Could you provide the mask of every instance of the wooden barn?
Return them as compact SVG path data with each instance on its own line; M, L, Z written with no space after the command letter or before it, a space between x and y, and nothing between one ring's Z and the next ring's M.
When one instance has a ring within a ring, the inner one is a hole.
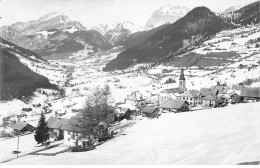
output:
M158 117L159 113L159 108L157 107L146 107L142 110L142 114L144 117L153 118Z
M17 123L12 126L13 130L14 130L14 134L18 135L16 134L20 133L24 133L28 131L31 132L33 132L35 129L33 126L25 122L19 121Z
M241 91L241 92L240 96L244 98L244 100L248 100L259 101L260 99L260 88L243 88Z

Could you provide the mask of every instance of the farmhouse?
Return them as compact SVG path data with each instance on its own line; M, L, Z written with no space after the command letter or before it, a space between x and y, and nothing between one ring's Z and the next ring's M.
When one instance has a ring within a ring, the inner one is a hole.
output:
M160 106L160 112L164 112L162 111L166 110L170 112L172 111L175 112L181 112L188 111L189 109L189 103L185 100L170 100L163 102Z
M213 94L211 94L202 99L202 106L207 107L217 107L222 106L222 105L224 102L224 100L220 97Z
M12 126L13 130L14 130L14 134L24 133L28 131L31 132L33 132L35 129L33 126L25 122L19 121L17 123Z
M68 146L72 146L79 145L83 147L87 146L88 142L88 138L85 138L81 135L82 129L79 125L80 124L79 121L82 120L79 116L75 115L77 116L73 116L62 125L60 129L64 131L64 144ZM92 122L93 129L94 128L95 132L96 130L95 135L99 136L104 134L103 130L101 129L99 129L100 123L102 126L104 122L106 126L110 125L106 123L110 123L114 122L114 111L113 113L109 113L107 117L105 117L102 119L96 120L93 124ZM91 141L94 141L95 139L94 135L92 133L91 135ZM97 132L98 131L102 131L103 132Z
M158 117L159 113L159 108L157 107L145 107L142 111L142 115L149 118L153 118Z
M48 134L49 132L49 139L52 140L60 140L59 138L63 139L63 135L64 133L62 129L61 128L68 120L69 119L54 117L50 117L47 121L47 125L49 129Z
M190 104L188 105L195 106L196 106L202 103L202 98L200 92L197 90L190 90L180 95L179 99L181 100L185 100Z
M79 126L78 120L79 120L78 116L73 116L63 125L62 125L61 129L64 130L64 141L63 141L65 145L70 146L75 146L79 145L83 147L86 147L88 143L88 138L84 138L81 133L83 130ZM94 141L94 137L95 136L91 135L91 141ZM93 128L94 127L98 124L96 123L97 124L93 124Z

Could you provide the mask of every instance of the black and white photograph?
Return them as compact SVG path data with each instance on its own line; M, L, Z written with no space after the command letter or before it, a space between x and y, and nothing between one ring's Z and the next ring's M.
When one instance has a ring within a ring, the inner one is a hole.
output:
M160 165L177 166L190 165L194 166L203 165L260 165L260 0L255 0L0 0L0 165L87 165L111 166L116 165Z

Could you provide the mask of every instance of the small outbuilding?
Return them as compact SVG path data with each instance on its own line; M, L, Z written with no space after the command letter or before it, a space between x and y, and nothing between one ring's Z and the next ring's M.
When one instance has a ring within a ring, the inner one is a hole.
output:
M23 133L29 131L29 132L33 132L35 129L33 126L25 122L19 121L17 123L12 126L13 130L14 130L14 134Z
M159 108L157 107L146 107L142 110L142 114L144 117L153 118L158 117L159 113Z

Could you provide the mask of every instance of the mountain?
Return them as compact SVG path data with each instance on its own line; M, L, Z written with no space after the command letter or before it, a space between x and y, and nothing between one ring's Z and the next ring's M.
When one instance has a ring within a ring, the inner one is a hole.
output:
M157 63L161 62L168 61L174 56L183 52L188 48L195 45L200 43L204 40L212 36L218 32L224 29L227 25L221 17L217 16L206 7L198 7L195 8L182 18L174 23L167 26L156 32L145 40L143 43L132 47L122 52L114 59L109 62L103 70L106 71L119 70L127 68L132 65L136 63Z
M177 6L167 5L169 6L162 7L154 11L151 16L148 20L145 26L145 29L148 30L152 29L164 24L168 23L172 23L176 21L187 14L187 13L191 10L186 7L182 6Z
M113 29L117 26L114 24L98 24L100 25L95 25L90 28L91 30L95 30L99 32L104 36L108 31Z
M20 98L23 96L33 95L32 94L36 88L56 88L56 86L50 83L47 78L34 72L26 66L20 62L18 57L22 57L28 60L40 61L44 61L38 55L31 51L17 46L0 38L0 47L1 51L0 58L0 100L10 100L14 98Z
M127 49L133 47L133 46L141 44L148 38L156 32L160 30L169 25L170 24L166 24L162 25L153 29L144 31L140 31L132 34L123 41L122 44L126 50Z
M38 20L26 22L20 22L13 24L9 26L5 26L0 28L0 36L4 38L4 39L24 48L29 49L33 51L42 56L46 56L57 53L70 52L75 52L83 49L87 49L91 52L95 52L100 50L107 49L111 48L112 46L100 33L96 31L88 30L80 23L75 21L71 21L68 17L62 13L53 12L43 16L38 19Z
M101 25L91 27L91 29L98 31L103 35L104 35L105 39L109 41L113 46L119 46L123 44L130 35L141 30L142 29L131 22L127 21L125 22L124 22L116 24L99 24Z
M231 13L241 8L241 6L232 6L228 8L224 11L220 13L222 14L220 15L226 15Z
M46 32L49 33L48 38L48 43L43 42L41 46L37 51L40 55L49 55L57 53L75 52L81 50L88 50L90 53L97 52L101 50L106 50L112 48L112 46L99 32L92 30L86 30L76 31L72 33L68 32L65 32L61 30L56 29L54 30L50 30Z
M237 10L231 11L233 12L225 13L227 14L223 17L225 18L227 22L231 22L233 25L237 27L244 26L246 25L259 23L260 19L260 1L258 1L253 3L252 3L245 6Z

